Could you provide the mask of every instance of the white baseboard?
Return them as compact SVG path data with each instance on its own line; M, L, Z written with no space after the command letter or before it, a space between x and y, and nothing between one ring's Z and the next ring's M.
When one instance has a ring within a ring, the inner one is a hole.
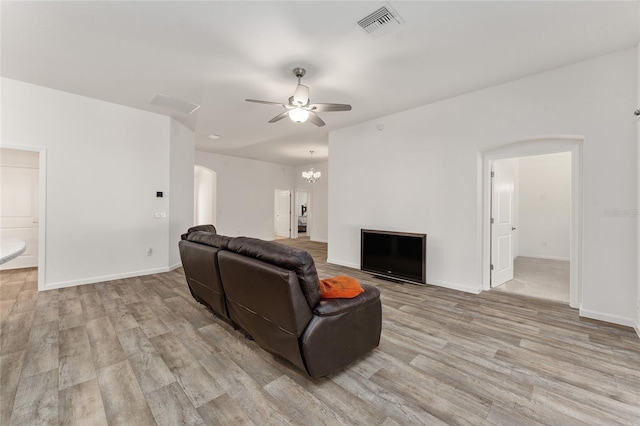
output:
M323 243L327 243L328 245L328 240L322 239L311 239L310 237L310 241Z
M343 266L355 269L360 269L360 265L358 264L354 264L349 262L345 262L328 258L327 261L327 263L336 265Z
M630 327L634 328L638 331L636 322L632 319L609 314L594 311L586 310L580 307L579 311L579 315L583 317L589 318L611 323Z
M178 268L182 267L182 263L180 262L177 263L173 265L169 266L169 271L172 271Z
M639 338L640 338L640 324L636 324L634 327L635 330Z
M550 256L534 254L524 254L520 253L519 252L518 257L525 257L541 259L549 260L570 261L570 257L564 257Z
M111 275L100 276L68 281L64 281L55 283L45 283L43 290L49 290L96 283L121 279L154 274L168 272L171 270L167 266L162 268L158 268L147 270L143 270Z
M476 287L471 287L464 285L456 283L447 282L441 281L427 280L427 284L446 288L463 292L475 294L479 294L482 290L482 286Z

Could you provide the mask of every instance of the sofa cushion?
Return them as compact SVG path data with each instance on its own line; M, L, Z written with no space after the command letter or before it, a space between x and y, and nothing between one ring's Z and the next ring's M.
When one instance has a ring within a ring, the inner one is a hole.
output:
M222 249L227 249L229 242L232 238L225 236L216 234L204 231L195 231L187 235L187 241L195 242Z
M338 276L325 279L319 281L319 284L321 299L346 298L353 298L360 294L364 291L356 279L345 276Z
M363 292L356 297L349 299L323 299L317 304L313 310L313 314L320 316L328 316L337 315L371 303L376 303L379 301L380 295L379 289L370 285L362 284Z
M311 309L319 302L320 298L319 283L317 273L313 259L308 252L296 248L273 242L246 237L236 237L229 241L228 249L239 254L257 259L286 269L295 271L298 278L301 289Z

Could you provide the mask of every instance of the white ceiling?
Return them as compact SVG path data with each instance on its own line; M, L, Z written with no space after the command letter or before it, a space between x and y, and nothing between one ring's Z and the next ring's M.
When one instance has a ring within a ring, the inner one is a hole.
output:
M196 149L293 165L308 163L311 148L316 160L328 157L327 137L328 131L637 45L639 38L638 1L497 2L375 1L258 1L165 2L135 1L53 2L1 1L1 75L7 77L154 112L171 114L148 102L158 93L201 105L193 115L172 114L197 133ZM320 129L310 123L296 124L286 119L270 125L267 121L282 111L279 107L244 102L245 98L285 102L295 89L296 80L291 71L297 65L308 69L302 83L309 85L311 102L350 103L353 111L320 113L327 125ZM405 22L395 30L374 38L361 29L356 22L380 7L390 4ZM211 132L222 136L216 141L207 137Z

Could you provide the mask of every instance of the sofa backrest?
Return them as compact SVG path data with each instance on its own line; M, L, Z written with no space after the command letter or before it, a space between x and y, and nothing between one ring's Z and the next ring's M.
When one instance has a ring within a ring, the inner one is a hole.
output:
M297 276L300 288L311 309L315 307L320 300L319 281L318 276L313 259L309 253L303 250L277 243L248 237L236 237L229 241L228 249L236 253L272 264L295 272Z
M214 234L217 234L217 231L214 225L210 224L207 224L203 225L199 225L189 228L186 233L182 234L181 236L181 240L185 240L189 237L187 236L193 232L202 231L203 231Z
M218 259L218 253L227 248L229 239L230 238L203 231L188 232L186 239L179 242L179 249L183 267L188 285L193 295L208 305L217 315L229 320L224 291L220 277Z
M218 255L221 278L226 296L230 319L252 336L258 344L268 351L282 356L305 370L305 366L301 356L298 339L313 316L312 311L302 291L296 271L228 250L223 250Z

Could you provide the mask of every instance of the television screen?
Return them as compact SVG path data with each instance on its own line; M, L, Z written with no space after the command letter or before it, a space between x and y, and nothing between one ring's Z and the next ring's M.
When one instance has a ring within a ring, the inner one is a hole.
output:
M373 273L385 277L426 284L426 234L406 233L361 229L361 270Z

